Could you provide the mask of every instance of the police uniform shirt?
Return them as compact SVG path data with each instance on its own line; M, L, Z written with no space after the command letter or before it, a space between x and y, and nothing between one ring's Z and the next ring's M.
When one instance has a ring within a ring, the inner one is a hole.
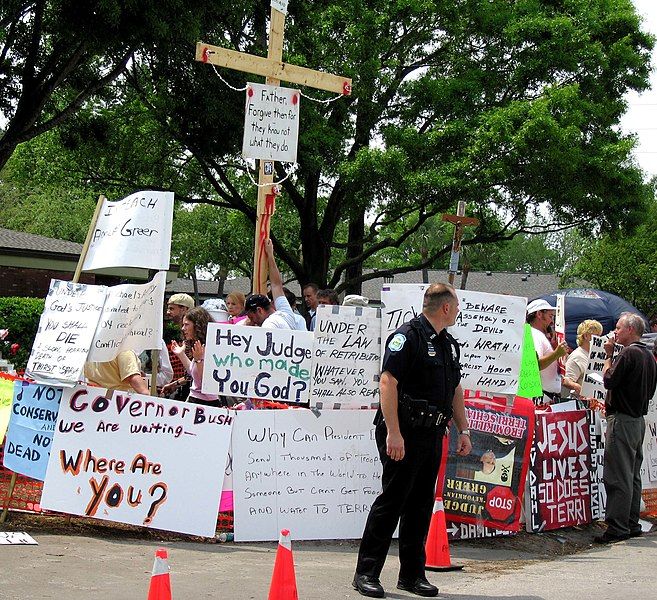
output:
M405 393L414 398L425 399L432 405L451 407L454 392L461 379L457 342L444 328L438 335L423 313L396 330L387 340L383 364L383 371L388 371L398 382L398 394Z

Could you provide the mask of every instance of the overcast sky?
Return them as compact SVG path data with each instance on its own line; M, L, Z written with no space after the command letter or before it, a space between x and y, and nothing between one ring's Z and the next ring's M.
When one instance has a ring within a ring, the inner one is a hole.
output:
M625 131L637 134L639 138L639 143L635 152L637 161L648 177L657 176L657 48L653 52L652 64L651 89L640 95L635 93L628 95L628 112L622 122ZM644 17L644 28L657 37L657 0L633 0L639 14Z

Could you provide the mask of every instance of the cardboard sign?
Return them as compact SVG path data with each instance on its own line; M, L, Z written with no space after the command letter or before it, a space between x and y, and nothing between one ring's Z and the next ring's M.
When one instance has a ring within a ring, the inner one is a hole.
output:
M295 540L314 539L353 539L361 534L372 503L381 490L381 467L374 438L373 411L322 411L319 417L307 409L270 411L242 411L237 415L232 444L233 448L235 523L235 540L242 541L278 540L281 528L293 530Z
M81 377L82 372L106 298L106 286L78 284L52 279L46 300L44 311L41 316L37 333L27 365L26 375L40 383L68 386L74 385Z
M456 290L459 299L460 311L455 325L447 330L458 340L461 350L462 387L469 389L501 394L515 394L517 389L524 332L526 298ZM424 293L429 284L391 284L382 287L381 299L384 304L382 311L382 342L384 343L396 328L421 313Z
M509 412L506 398L495 397L491 398L472 398L465 401L473 450L468 456L456 455L456 444L458 437L456 426L452 423L449 436L449 455L446 465L443 490L443 496L446 518L455 522L478 524L499 530L518 531L520 527L519 521L527 469L527 463L534 427L534 406L528 399L516 397Z
M271 0L270 4L272 9L273 8L284 14L288 14L287 13L288 0Z
M203 536L214 536L233 419L227 410L140 395L115 392L109 399L105 389L80 386L64 391L41 499L42 508L71 514Z
M162 336L164 295L166 283L166 272L162 271L156 274L152 282L146 284L136 285L129 284L110 287L107 291L107 296L90 351L88 360L102 362L110 361L123 351L132 350L138 355L144 350L159 349Z
M6 438L3 459L3 465L14 472L40 481L44 481L63 388L41 385L17 380L15 384L10 423Z
M374 408L378 406L381 342L380 338L381 324L380 309L361 307L320 305L317 310L316 325L314 333L312 377L310 391L310 401L312 407L337 409L344 408Z
M260 328L226 324L210 323L207 330L202 389L203 393L236 396L257 399L267 399L295 404L308 403L312 356L313 333L305 331Z
M603 374L604 364L606 360L606 353L604 349L604 344L607 340L607 336L597 336L593 335L591 339L589 355L589 360L582 384L580 396L584 398L593 398L598 401L604 403L606 396L606 390L603 383ZM615 357L622 349L622 345L615 343L613 355Z
M39 545L30 535L25 532L0 532L0 545Z
M285 162L296 162L299 124L299 115L300 95L299 91L294 89L253 83L248 83L246 93L245 121L242 153L245 158L249 158Z
M174 197L173 192L141 191L117 201L105 200L92 235L91 242L83 264L83 270L88 271L111 267L135 267L165 271L169 269Z
M529 481L529 490L526 509L528 531L536 532L590 523L592 519L591 505L598 500L597 486L592 488L591 474L594 467L592 456L595 451L594 426L586 410L567 412L537 412L536 417L534 443L531 451Z
M12 399L13 399L14 377L8 376L0 373L0 444L2 444L5 436L6 429L10 419Z
M489 392L495 394L516 394L520 369L521 351L523 343L526 306L526 298L461 290L457 290L459 301L460 311L454 326L449 328L449 332L455 337L461 348L461 364L462 378L461 383L464 388Z

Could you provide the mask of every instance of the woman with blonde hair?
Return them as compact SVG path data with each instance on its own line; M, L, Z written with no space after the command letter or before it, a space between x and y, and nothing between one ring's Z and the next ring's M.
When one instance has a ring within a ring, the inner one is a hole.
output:
M231 291L226 297L225 303L229 314L228 323L235 324L246 319L245 306L245 296L243 293L236 291Z
M577 329L577 341L578 347L569 356L566 362L565 371L565 375L562 382L563 387L569 390L573 390L577 395L581 395L581 388L584 376L588 365L590 349L591 339L593 335L601 336L603 329L602 325L596 320L589 319L580 323Z

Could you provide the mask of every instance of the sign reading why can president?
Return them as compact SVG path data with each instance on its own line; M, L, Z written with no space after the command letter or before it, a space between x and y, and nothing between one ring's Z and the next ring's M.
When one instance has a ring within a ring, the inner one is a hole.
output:
M466 407L473 451L467 456L456 455L458 433L454 424L450 427L449 440L449 455L446 466L443 496L446 518L454 522L471 523L508 531L519 531L519 521L534 423L534 407L530 400L516 397L510 410L506 407L506 398L501 397L466 399Z
M310 383L313 337L313 332L277 329L267 329L212 323L207 330L202 389L203 393L272 400L295 404L307 404Z
M107 291L107 296L90 351L88 360L101 362L113 360L121 351L131 350L138 354L147 349L159 349L162 336L162 311L166 281L166 272L162 271L156 274L152 282L138 285L128 284L110 287Z
M85 285L52 279L26 370L26 375L40 383L49 384L53 383L68 386L74 385L81 377L82 372L106 298L106 286Z
M83 270L88 271L111 267L136 267L159 270L168 270L170 265L170 254L174 196L173 192L141 191L117 201L104 200L102 208L93 231L88 251L83 264Z
M101 388L81 386L64 391L40 503L43 508L83 516L203 536L214 536L221 491L234 417L227 410L177 402L143 395L115 392L111 395Z
M567 412L540 412L536 414L534 443L531 451L528 495L526 502L527 530L535 532L573 526L591 522L593 514L600 514L598 487L600 483L594 470L598 469L592 460L596 453L597 441L592 411L579 410Z
M311 407L341 409L350 408L374 408L378 406L380 352L381 352L380 330L381 326L380 309L365 307L337 306L320 305L317 310L316 326L314 333L313 362L310 395Z
M5 445L3 460L4 466L17 473L43 481L50 453L51 444L63 388L43 385L16 380L14 390L11 414Z
M304 410L240 411L236 418L233 440L235 539L239 541L277 540L282 527L294 531L294 539L353 539L361 534L372 503L381 489L381 467L374 438L374 410L322 411L318 414Z

